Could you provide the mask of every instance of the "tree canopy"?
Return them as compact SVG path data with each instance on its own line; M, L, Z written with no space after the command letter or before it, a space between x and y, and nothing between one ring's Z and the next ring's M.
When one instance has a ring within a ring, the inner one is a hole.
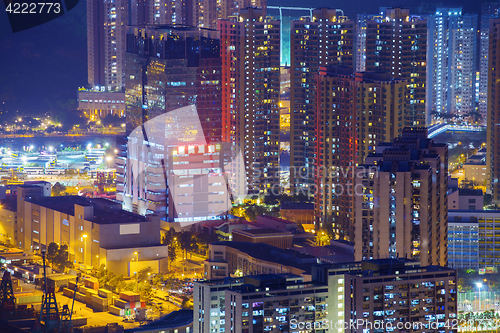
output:
M46 257L47 261L56 269L60 271L64 271L68 268L73 268L73 263L69 259L68 245L64 244L60 246L57 243L51 242L47 248Z

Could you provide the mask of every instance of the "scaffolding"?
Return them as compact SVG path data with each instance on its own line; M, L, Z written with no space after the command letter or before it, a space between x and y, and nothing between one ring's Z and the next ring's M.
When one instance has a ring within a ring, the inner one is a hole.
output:
M471 291L467 292L458 292L458 312L479 312L491 310L499 311L500 301L500 291L486 291L476 292Z

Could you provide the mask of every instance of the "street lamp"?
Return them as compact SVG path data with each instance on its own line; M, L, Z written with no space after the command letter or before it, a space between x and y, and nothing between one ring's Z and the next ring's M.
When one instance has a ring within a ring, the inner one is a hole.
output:
M83 234L82 236L84 243L84 252L83 261L85 268L85 273L87 272L86 267L86 244L87 234Z
M479 290L479 295L478 300L479 310L481 310L481 296L480 292L481 292L482 283L478 282L480 283L476 283L477 286Z
M111 156L108 156L107 155L106 160L108 163L108 169L110 169L110 165L109 165L112 160L112 157Z
M136 277L136 293L138 293L138 261L139 263L138 257L138 253L137 251L133 253L135 254L133 255L136 255L136 273L135 271Z

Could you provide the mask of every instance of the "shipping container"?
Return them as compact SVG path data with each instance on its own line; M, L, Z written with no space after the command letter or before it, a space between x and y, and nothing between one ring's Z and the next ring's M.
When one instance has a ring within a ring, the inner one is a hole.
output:
M92 298L92 303L95 303L103 306L107 306L108 304L108 300L95 295L93 295Z
M108 311L108 307L109 306L100 304L94 303L93 304L92 302L91 307L94 311L95 312L106 312Z
M95 296L99 295L97 293L97 291L91 289L87 289L85 294L86 296L86 298L92 298L92 296L94 296L95 294Z
M16 304L26 304L37 303L42 302L42 294L36 295L32 294L22 295L15 295L16 297Z
M87 325L87 318L85 317L77 317L73 316L72 319L72 326L74 327L78 327Z
M68 281L68 286L67 288L72 290L74 291L76 284L76 282L72 281Z
M112 292L104 289L99 289L98 292L99 297L106 298L112 298L113 294Z
M89 278L84 280L85 287L96 290L100 289L99 288L99 283L97 279L93 278Z
M129 302L135 302L140 301L140 295L137 293L129 291L124 291L120 293L120 299L125 300Z
M130 303L126 301L120 299L116 299L114 303L115 306L124 309L129 309L130 307Z
M11 276L12 286L14 287L18 287L19 285L19 279L12 277Z
M110 306L109 309L109 313L115 315L120 316L124 316L125 314L125 310L117 307L115 306Z
M86 299L86 298L85 294L84 294L77 292L75 298L76 300L80 302L85 303Z
M66 288L63 289L63 294L64 296L72 298L74 293L74 291L70 289Z

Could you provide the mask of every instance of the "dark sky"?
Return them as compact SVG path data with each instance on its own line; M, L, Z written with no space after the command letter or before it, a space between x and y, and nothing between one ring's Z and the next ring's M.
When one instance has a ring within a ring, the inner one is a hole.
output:
M79 4L71 11L57 19L40 26L13 34L9 25L7 15L1 3L0 22L0 109L6 110L10 112L18 110L24 114L37 115L55 109L59 109L67 107L76 107L76 92L78 87L87 84L86 40L86 0L81 0ZM377 12L380 6L398 6L409 7L414 6L419 1L401 0L352 0L346 1L314 0L305 2L301 0L268 0L269 5L321 7L341 8L347 16L352 17L359 13L372 13ZM448 5L463 6L465 12L479 12L481 1L458 0L456 1L439 1Z
M76 107L76 94L78 86L86 84L87 80L86 43L86 4L83 0L72 10L60 17L45 24L20 32L12 33L2 0L0 8L0 102L6 102L0 107L10 112L17 110L35 115L45 112L73 100Z

